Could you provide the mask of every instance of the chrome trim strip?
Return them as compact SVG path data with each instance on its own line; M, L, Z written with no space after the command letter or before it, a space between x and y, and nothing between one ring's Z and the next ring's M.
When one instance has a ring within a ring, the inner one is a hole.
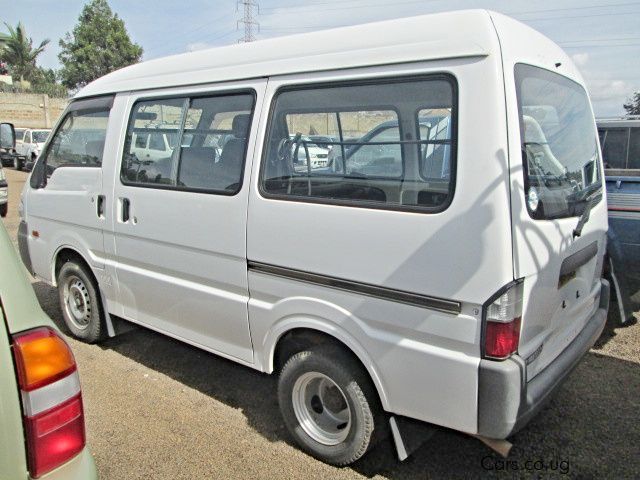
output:
M71 374L53 383L32 391L21 391L24 414L28 417L32 417L66 401L78 394L81 390L78 372L76 370Z
M461 302L450 300L394 289L313 273L251 261L248 261L248 269L257 273L261 273L304 282L364 295L372 297L411 305L451 314L461 314Z

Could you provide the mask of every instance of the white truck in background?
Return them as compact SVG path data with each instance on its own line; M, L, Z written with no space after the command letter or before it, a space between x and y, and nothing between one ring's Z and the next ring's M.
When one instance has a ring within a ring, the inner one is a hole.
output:
M14 161L14 168L17 170L21 170L25 168L30 170L40 154L45 143L51 131L50 129L26 129L22 138L22 142L16 142Z

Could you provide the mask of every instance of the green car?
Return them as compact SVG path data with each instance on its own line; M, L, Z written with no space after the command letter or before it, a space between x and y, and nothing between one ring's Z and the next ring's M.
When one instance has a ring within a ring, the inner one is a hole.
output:
M0 226L0 479L92 480L98 478L94 462L86 445L82 396L76 364L71 350L53 323L42 310L4 226Z

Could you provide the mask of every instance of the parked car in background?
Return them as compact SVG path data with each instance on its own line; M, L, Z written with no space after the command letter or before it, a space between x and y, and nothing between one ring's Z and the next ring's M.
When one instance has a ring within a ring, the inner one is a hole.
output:
M162 131L150 132L133 132L131 151L140 161L149 161L154 162L171 156L171 154L176 145L177 139L176 133L165 133Z
M13 124L9 123L1 123L0 126L0 166L12 165L15 152L16 141L15 140L15 130Z
M16 140L16 144L20 143L23 141L24 135L27 129L25 128L20 128L16 127L15 130Z
M17 160L17 151L19 147L22 143L24 138L24 135L27 129L25 128L15 128L15 139L16 145L14 149L13 156L13 162L12 164L15 169L17 166L16 162Z
M21 170L24 168L30 170L40 154L45 143L51 131L50 129L25 129L22 142L16 142L16 152L13 165L16 170Z
M6 179L3 165L5 156L9 156L11 151L13 152L15 145L15 131L13 125L10 123L0 123L0 156L2 156L2 162L0 162L0 217L6 217L8 210L8 185Z
M84 412L80 381L73 353L54 324L42 310L4 226L0 224L0 297L2 307L0 311L0 413L0 478L10 480L38 478L42 480L92 480L97 478L95 464L86 444ZM78 291L71 291L70 295L78 295Z
M386 121L376 126L360 138L337 143L329 153L329 160L328 167L333 172L338 173L374 175L378 174L389 175L399 175L403 170L402 151L400 140L400 131L397 121ZM450 113L442 114L441 109L434 111L427 109L421 109L418 121L419 136L418 138L420 155L419 170L421 177L436 182L444 179L447 183L450 175L450 143L446 140L452 136L451 130Z
M4 167L0 166L0 217L6 217L8 210L8 184L6 180L6 176L4 171Z
M605 169L608 206L609 228L608 235L608 274L615 288L621 320L625 322L637 308L639 302L632 299L640 290L640 115L615 119L599 119L597 122Z
M313 142L309 136L303 135L290 134L291 146L294 165L296 169L306 169L309 162L311 169L317 169L327 166L329 150L325 148L321 148Z
M636 170L635 174L640 174L640 115L613 119L597 119L598 131L602 150L604 166L607 173L615 174L619 170L629 173Z
M318 147L329 150L333 147L334 143L341 141L338 137L326 135L309 135L310 140L314 142Z

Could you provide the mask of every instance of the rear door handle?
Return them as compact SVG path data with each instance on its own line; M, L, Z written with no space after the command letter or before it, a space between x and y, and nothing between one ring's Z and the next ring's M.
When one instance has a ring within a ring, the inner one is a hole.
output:
M122 205L122 222L125 223L129 221L130 217L130 200L127 198L123 198L121 199Z
M99 218L104 218L105 212L105 203L106 199L104 195L98 195L97 200L97 214Z

